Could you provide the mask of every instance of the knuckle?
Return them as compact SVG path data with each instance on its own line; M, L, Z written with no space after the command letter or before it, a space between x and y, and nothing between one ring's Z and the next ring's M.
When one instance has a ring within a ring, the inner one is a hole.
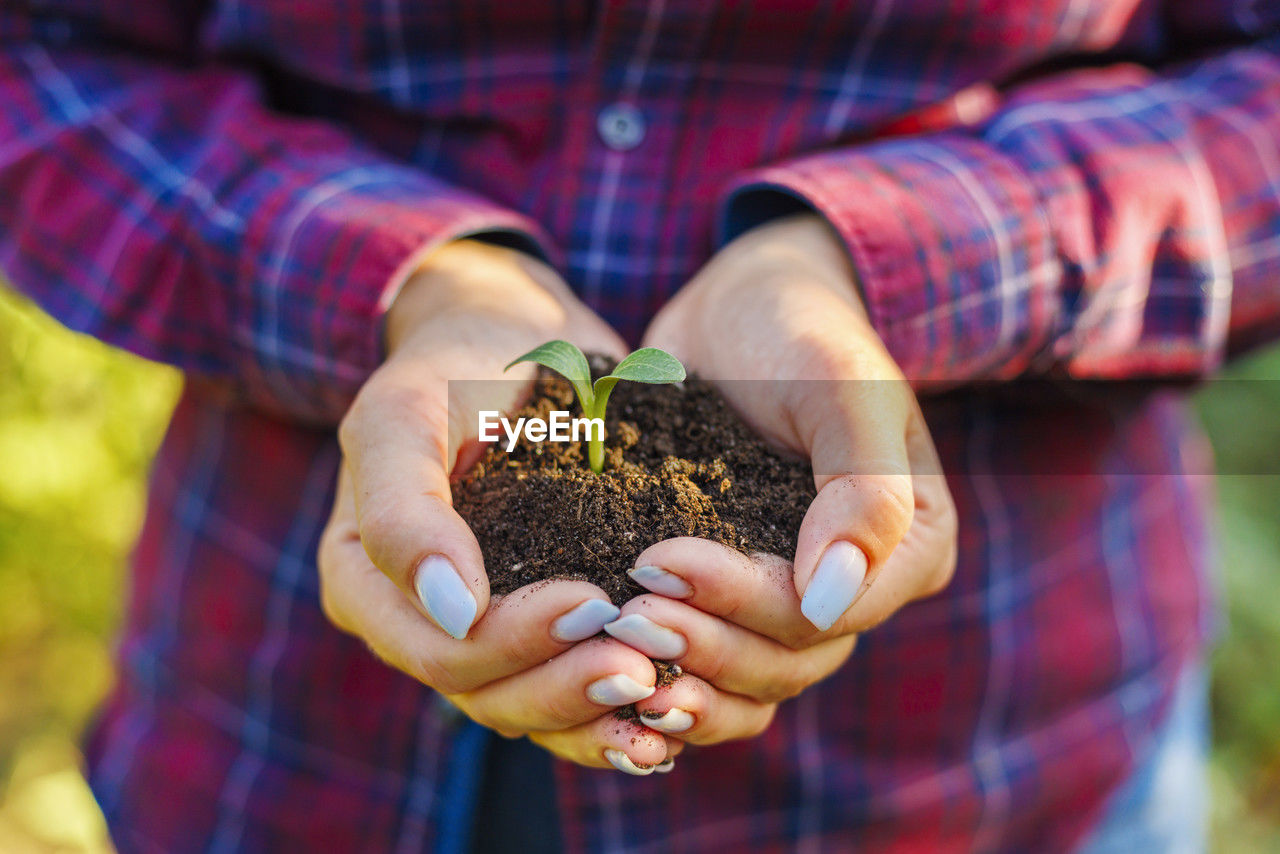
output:
M853 380L868 375L866 364L869 356L857 348L831 346L829 342L819 339L799 342L798 353L806 376L837 380Z
M579 723L579 706L571 695L561 692L550 692L541 699L541 715L544 719L544 728L557 729L564 729Z
M824 632L819 630L802 617L797 622L780 640L783 645L794 652L803 652L824 641L829 639Z
M407 519L400 502L392 496L383 494L367 496L360 504L359 525L362 538L375 539L390 539L396 534Z
M513 715L511 709L506 707L498 708L493 708L491 702L471 702L466 713L472 720L506 739L517 739L529 734L533 729Z
M331 584L325 582L322 576L320 588L320 606L323 614L330 624L342 631L348 630L345 617L341 608L334 595Z
M331 586L337 577L339 570L339 536L330 524L322 533L317 547L316 562L317 571L322 585Z
M768 703L777 703L797 696L813 683L812 667L808 661L808 657L803 655L792 655L789 659L780 677L772 681L755 699Z
M753 738L757 737L766 731L772 723L776 715L777 708L777 704L770 703L764 711L747 729L746 738Z
M958 560L958 519L953 502L948 492L937 523L938 557L934 563L925 588L925 595L933 595L939 593L948 586L954 577Z
M748 607L751 601L750 592L753 587L749 584L716 584L714 591L716 595L716 614L731 623L737 623Z
M878 478L872 509L872 516L880 521L885 530L892 531L896 539L900 539L911 525L914 515L914 493L909 475L895 475Z
M777 703L798 696L813 684L813 679L807 674L794 673L779 685L779 690L775 695L762 698L767 702Z
M357 393L357 395L339 422L336 433L339 445L345 455L350 451L355 434L358 430L357 424L359 420L359 409L361 405L361 393Z
M456 669L446 665L436 656L428 653L415 656L410 665L409 675L426 685L447 696L462 694L474 688L468 681L460 677Z
M444 695L452 702L469 718L476 723L486 728L502 734L512 729L510 723L493 714L485 703L476 701L472 698L464 695Z
M703 650L703 660L699 662L697 675L712 685L717 685L724 681L730 672L731 661L734 657L725 644L713 644Z
M451 670L446 670L445 674L441 677L445 691L452 694L467 693L474 691L481 687L485 681L482 677L461 673Z
M319 578L319 605L324 616L332 625L344 632L350 631L350 627L339 597L334 577L336 558L333 553L333 546L323 539L317 554L317 566Z
M944 482L938 492L940 493L939 502L941 506L939 514L940 520L939 525L945 536L954 541L958 534L958 514L953 495Z
M391 418L397 421L408 421L427 426L434 432L447 424L448 406L442 406L437 396L430 389L430 382L424 382L420 376L415 382L404 376L388 376L383 381L367 384L365 390L365 411L375 411L379 419Z
M338 425L337 434L339 445L345 454L350 455L351 451L359 446L359 439L366 421L366 414L378 395L378 383L375 375L360 388Z
M538 659L537 652L537 645L533 638L517 630L502 633L501 638L495 650L495 655L501 663L505 672L518 672Z
M760 703L778 703L794 697L799 693L801 689L790 684L791 680L788 676L784 681L772 683L753 693L751 697Z
M388 557L395 550L395 545L403 536L404 532L411 529L411 521L402 501L398 501L396 495L384 495L371 496L360 509L359 527L361 540L371 560L380 568L386 570Z
M330 528L326 527L321 535L316 554L316 567L322 586L327 586L326 582L332 575L334 568L333 542Z
M935 595L945 589L951 582L954 577L958 558L956 544L952 542L948 545L946 553L941 561L937 565L936 569L926 590L926 595Z

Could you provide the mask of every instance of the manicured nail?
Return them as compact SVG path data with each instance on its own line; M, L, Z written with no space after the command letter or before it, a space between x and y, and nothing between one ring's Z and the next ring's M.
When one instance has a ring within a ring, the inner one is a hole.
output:
M655 687L641 685L626 674L613 674L591 683L586 690L586 695L591 701L600 705L613 707L625 705L647 698L657 691Z
M557 640L563 642L577 642L598 634L606 624L616 619L621 610L608 601L600 599L589 599L576 606L555 620L551 627L551 635Z
M827 630L847 611L859 594L866 575L868 563L865 554L857 547L846 541L836 541L831 544L823 554L802 598L801 609L803 614L814 626L823 631Z
M670 773L675 767L675 758L669 758L655 766L653 770L657 773L663 774Z
M604 625L604 631L652 658L666 660L680 658L686 653L688 645L684 636L673 630L656 624L643 615L631 614Z
M676 734L686 732L695 724L695 717L690 713L680 708L672 708L663 715L656 717L651 717L647 714L640 715L645 726L667 734Z
M653 773L656 766L642 767L634 763L625 752L614 749L605 749L604 754L606 759L618 770L634 776L647 776Z
M424 607L435 622L450 635L458 639L465 638L478 612L475 598L451 562L444 555L434 554L423 560L416 571L414 583L415 589Z
M687 598L693 594L693 588L682 578L657 566L647 565L634 568L627 573L638 584L654 593L673 598L682 599Z

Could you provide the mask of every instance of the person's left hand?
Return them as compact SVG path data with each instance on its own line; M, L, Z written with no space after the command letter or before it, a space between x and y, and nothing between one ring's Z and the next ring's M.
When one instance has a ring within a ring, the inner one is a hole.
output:
M662 310L650 327L644 343L671 351L692 371L718 383L732 406L768 440L811 460L817 492L800 529L794 564L764 554L748 556L706 540L683 538L657 543L639 556L631 577L653 592L633 599L608 631L647 655L680 663L685 675L637 705L647 726L697 745L753 736L768 726L777 704L831 674L848 658L858 633L879 624L906 603L941 590L954 574L957 515L914 393L870 325L843 247L818 216L799 216L757 227L727 246Z

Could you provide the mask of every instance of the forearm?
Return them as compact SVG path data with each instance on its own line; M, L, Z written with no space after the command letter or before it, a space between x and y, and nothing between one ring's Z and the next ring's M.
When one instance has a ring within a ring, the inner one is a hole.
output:
M1280 290L1273 286L1280 264L1274 235L1280 226L1280 62L1274 42L1239 49L1161 74L1132 66L1083 71L1034 83L1014 92L992 119L973 127L816 154L746 175L728 200L727 222L745 227L770 193L795 199L823 215L840 234L864 291L871 320L908 377L918 384L951 383L1052 371L1079 377L1192 376L1214 368L1230 347L1278 327Z
M0 114L0 190L0 256L9 279L67 325L156 360L229 383L248 402L297 418L333 424L382 356L382 319L398 288L425 254L444 241L476 232L512 231L533 248L537 228L511 211L368 149L337 127L268 110L251 75L227 68L183 69L159 49L123 53L88 23L67 23L73 47L46 46L29 13L1 10L0 97L9 107Z

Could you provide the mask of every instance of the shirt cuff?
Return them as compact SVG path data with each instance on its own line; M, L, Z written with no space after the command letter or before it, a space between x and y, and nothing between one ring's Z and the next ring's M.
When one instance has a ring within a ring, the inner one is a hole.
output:
M431 251L444 242L477 235L518 248L549 261L555 258L546 234L527 218L479 196L404 167L363 167L359 176L338 176L295 195L288 209L272 213L266 228L251 228L249 256L260 259L251 273L266 280L247 284L252 312L235 323L237 341L247 356L243 375L250 397L296 416L330 423L342 416L358 389L384 358L383 323L386 311L408 277Z
M822 215L840 236L850 256L872 324L907 377L915 383L948 383L980 377L1014 377L1040 361L1059 313L1054 303L1060 271L1050 230L1031 182L1014 161L992 148L959 135L937 135L817 154L743 174L727 190L719 213L720 236L725 241L770 218L808 208Z

